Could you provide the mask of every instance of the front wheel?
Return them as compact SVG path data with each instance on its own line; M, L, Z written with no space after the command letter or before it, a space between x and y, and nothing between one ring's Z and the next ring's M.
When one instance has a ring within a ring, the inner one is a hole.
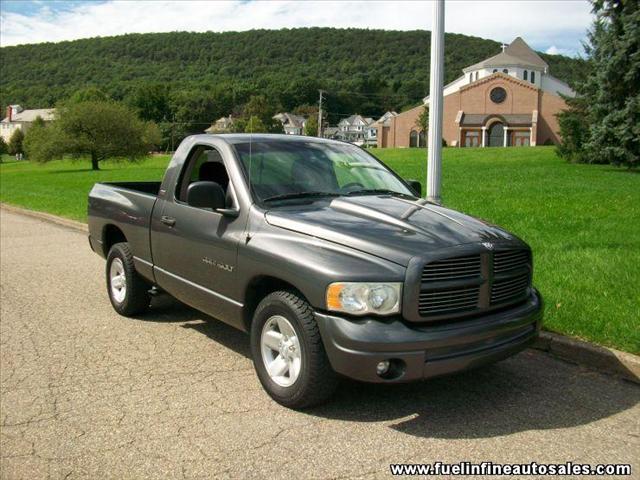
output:
M146 310L150 304L149 285L138 273L135 269L133 258L129 248L128 243L124 242L112 246L107 257L106 270L106 279L109 298L114 309L120 314L124 316L133 316Z
M337 386L337 378L329 363L311 305L294 293L285 291L278 291L266 296L259 304L254 315L251 330L251 347L254 365L261 384L272 398L282 405L292 408L304 408L324 402L331 396Z

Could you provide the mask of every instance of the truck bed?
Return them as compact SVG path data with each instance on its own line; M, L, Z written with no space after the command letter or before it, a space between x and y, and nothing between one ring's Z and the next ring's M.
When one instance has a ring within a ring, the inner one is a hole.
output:
M114 227L122 233L129 243L138 272L148 279L153 281L152 260L149 237L151 218L160 188L162 182L106 182L95 184L89 194L88 211L88 222L90 237L93 250L105 257L113 240ZM113 227L107 228L108 224Z
M160 189L161 182L104 182L101 184L120 188L148 194L152 195L157 196Z

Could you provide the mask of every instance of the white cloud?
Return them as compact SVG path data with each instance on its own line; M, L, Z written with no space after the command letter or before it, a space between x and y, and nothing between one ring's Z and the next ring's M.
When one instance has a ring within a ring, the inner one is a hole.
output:
M5 12L0 13L0 45L4 46L28 43L34 43L130 33L178 31L240 31L259 28L273 29L312 26L371 28L393 30L431 29L431 2L403 1L360 2L356 1L248 1L171 1L167 0L123 1L115 0L104 3L79 4L73 8L56 11L44 8L34 15ZM486 1L447 1L445 31L483 37L508 42L520 34L534 48L545 50L550 46L574 53L578 51L585 31L591 22L590 7L587 1L520 1L508 2Z
M552 55L565 55L569 53L571 53L565 49L556 47L557 46L553 45L551 46L545 50L545 53Z

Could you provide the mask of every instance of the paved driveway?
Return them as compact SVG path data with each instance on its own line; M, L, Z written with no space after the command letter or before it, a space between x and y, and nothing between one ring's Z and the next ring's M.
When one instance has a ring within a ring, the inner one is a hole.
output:
M633 463L637 479L640 455L640 388L530 351L483 370L414 385L387 387L344 382L332 403L303 413L283 409L268 398L259 385L250 361L247 337L207 316L170 301L162 301L141 319L133 320L115 315L107 299L103 277L104 261L90 251L84 234L4 211L1 215L1 376L1 478L180 478L203 477L249 478L388 478L389 463L448 461Z

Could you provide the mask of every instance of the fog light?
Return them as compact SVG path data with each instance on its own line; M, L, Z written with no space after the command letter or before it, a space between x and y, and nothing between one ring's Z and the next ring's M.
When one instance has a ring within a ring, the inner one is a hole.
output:
M387 360L378 363L376 368L377 374L381 376L387 373L389 369L391 363Z

